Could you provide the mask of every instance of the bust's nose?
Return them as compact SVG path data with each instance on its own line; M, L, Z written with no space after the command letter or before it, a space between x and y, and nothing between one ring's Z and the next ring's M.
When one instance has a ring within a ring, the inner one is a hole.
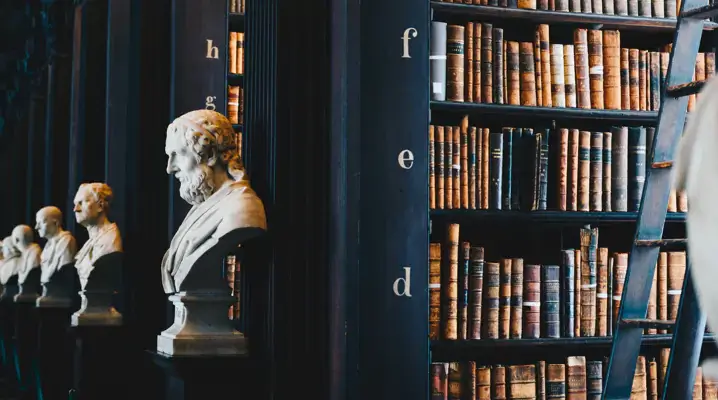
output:
M176 156L172 155L168 157L168 160L166 170L167 174L172 174L178 171L178 169L175 164L175 157Z

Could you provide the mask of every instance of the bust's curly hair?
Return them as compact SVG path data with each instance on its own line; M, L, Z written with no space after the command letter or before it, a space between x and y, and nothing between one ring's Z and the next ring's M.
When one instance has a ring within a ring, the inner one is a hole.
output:
M234 180L241 180L245 178L245 172L239 155L237 143L237 136L229 120L223 115L214 111L201 109L189 112L175 119L167 128L167 135L174 134L183 134L186 145L191 148L198 162L204 161L210 166L217 164L223 166Z
M113 192L110 186L105 183L101 182L93 182L91 183L82 183L79 188L78 191L85 189L89 191L93 196L95 200L101 204L105 213L109 212L110 207L113 197Z

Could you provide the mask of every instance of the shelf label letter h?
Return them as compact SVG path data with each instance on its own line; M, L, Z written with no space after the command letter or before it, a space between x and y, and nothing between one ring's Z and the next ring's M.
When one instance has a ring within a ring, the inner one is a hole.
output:
M206 40L207 44L207 49L206 58L217 59L219 58L219 50L217 46L213 46L213 42L210 38Z
M418 34L417 30L415 28L411 27L405 30L402 37L401 37L403 44L403 53L402 58L412 58L409 54L409 40L411 39L409 36L410 32L412 38L416 38Z
M401 277L396 279L393 284L393 291L396 296L400 296L411 297L410 290L411 281L410 280L411 270L410 272L410 267L404 267L405 277ZM399 285L403 280L403 287L401 291L400 290Z

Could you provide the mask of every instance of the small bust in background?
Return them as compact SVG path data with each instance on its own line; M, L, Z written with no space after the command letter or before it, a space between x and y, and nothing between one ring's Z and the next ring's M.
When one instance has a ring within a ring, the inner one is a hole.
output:
M41 254L42 250L38 244L34 242L34 237L33 230L28 225L18 225L13 229L12 236L13 242L15 246L21 253L21 259L18 271L18 283L23 284L32 270L40 266L41 260Z
M8 280L13 276L17 274L21 259L21 253L14 245L12 237L8 236L2 240L2 248L3 260L0 266L0 283L3 285L7 284Z
M112 190L106 183L82 183L79 188L74 199L74 211L77 222L88 230L88 240L76 254L75 263L83 290L94 267L94 263L101 257L108 254L122 251L122 242L119 229L115 223L110 222L107 216L113 196Z
M73 262L77 249L76 241L72 234L62 228L62 222L63 215L59 208L52 206L48 206L39 210L36 214L36 229L40 237L47 240L41 255L41 283L45 283L49 282L53 274L64 266Z

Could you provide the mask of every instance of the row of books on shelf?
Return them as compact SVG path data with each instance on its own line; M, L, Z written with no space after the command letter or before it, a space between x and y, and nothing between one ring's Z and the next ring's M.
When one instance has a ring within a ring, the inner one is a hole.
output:
M229 12L232 13L245 13L246 7L245 0L230 0L229 3Z
M445 243L431 243L429 257L429 295L430 299L429 328L430 339L459 340L500 339L522 339L611 336L615 328L628 265L628 252L611 252L608 247L598 247L598 228L580 228L580 248L560 250L561 265L530 263L519 257L497 257L491 262L485 248L460 239L458 224L449 224ZM686 267L686 253L682 251L660 253L653 279L647 314L648 319L676 320ZM650 328L645 330L646 334L662 334L668 331Z
M228 89L227 112L227 116L232 124L244 124L244 89L239 86L229 86Z
M225 259L225 270L228 283L234 298L234 303L229 306L228 316L230 320L238 319L240 315L241 285L241 268L239 262L234 255L228 255Z
M244 51L245 49L244 32L229 32L229 53L228 68L230 74L244 74L244 60L245 56Z
M564 399L570 400L601 399L604 378L608 364L607 360L588 360L583 356L570 356L562 363L555 363L540 361L532 364L514 365L484 365L479 362L435 362L430 365L430 387L432 400L531 400ZM630 396L631 400L644 400L661 398L667 371L670 349L662 349L658 357L647 359L645 355L638 357ZM701 367L697 367L692 399L697 400L718 400L718 381L703 375ZM673 371L680 374L685 371Z
M637 211L640 205L646 174L651 165L646 162L646 150L651 148L655 134L654 127L612 127L608 132L592 132L566 128L551 129L503 128L499 131L470 126L466 115L459 126L429 126L429 203L431 209L479 209L532 211L551 209L565 211ZM685 192L670 192L667 212L686 212L688 207Z
M607 15L638 16L660 18L676 18L680 8L680 1L672 0L537 0L433 0L437 2L497 6L510 8L533 9L580 13L590 13Z
M504 30L490 23L469 22L462 26L433 20L431 34L431 99L439 101L486 103L531 106L618 110L659 111L661 91L667 72L671 45L652 50L621 48L620 31L575 28L573 44L551 44L549 37L549 24L538 25L534 42L505 41ZM715 53L698 53L693 80L707 79L715 74ZM691 95L687 111L693 111L696 95Z

